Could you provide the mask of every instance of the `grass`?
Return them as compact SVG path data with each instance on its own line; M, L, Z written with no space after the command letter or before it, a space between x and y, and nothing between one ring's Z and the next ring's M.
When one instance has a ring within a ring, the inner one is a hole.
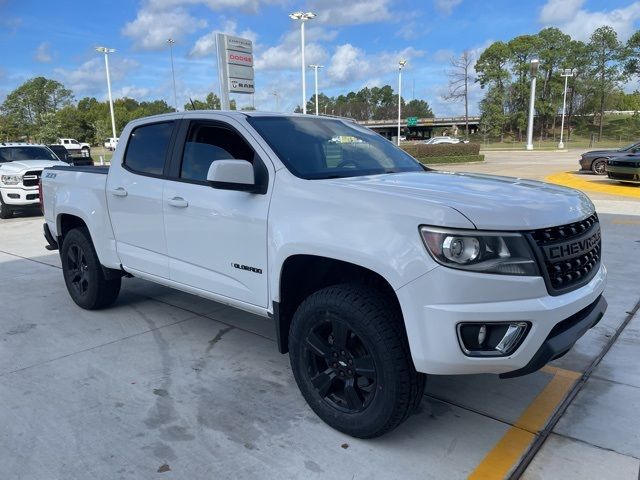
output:
M484 161L484 155L480 154L480 155L454 156L450 156L428 157L417 158L421 163L426 164L464 163Z

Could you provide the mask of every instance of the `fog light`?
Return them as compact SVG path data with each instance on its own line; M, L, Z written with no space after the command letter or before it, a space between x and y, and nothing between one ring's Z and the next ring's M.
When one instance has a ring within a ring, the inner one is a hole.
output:
M524 339L528 331L530 323L526 322L500 322L498 323L460 323L457 327L458 339L463 352L468 356L507 356L513 353L520 345Z

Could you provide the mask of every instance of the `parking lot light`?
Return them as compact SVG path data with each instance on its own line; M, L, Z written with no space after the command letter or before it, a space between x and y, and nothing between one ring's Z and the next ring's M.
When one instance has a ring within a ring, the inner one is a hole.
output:
M401 76L402 68L407 64L406 60L401 59L398 64L398 69L399 73L398 80L398 114L397 137L397 145L400 146L401 123Z
M294 20L300 21L301 25L301 62L302 84L302 106L303 114L306 114L306 89L305 44L305 31L304 27L306 21L310 20L316 17L316 14L312 12L306 12L298 11L293 13L289 14L289 17Z
M312 64L308 67L314 69L315 79L315 115L317 116L319 115L318 84L318 70L319 68L323 68L325 66L321 65Z
M170 53L171 69L172 73L173 85L174 101L175 109L176 113L178 110L177 95L175 78L175 74L173 56L173 45L175 44L175 40L171 38L167 38L167 44L169 45Z
M563 136L566 105L566 98L567 92L568 78L574 75L573 69L565 69L560 76L565 78L562 113L560 139L558 146L559 150L564 148Z
M539 60L536 56L530 60L530 71L532 78L531 85L531 89L529 111L528 125L527 134L527 141L526 150L533 150L533 123L535 108L535 98L536 82L537 74L539 66Z
M114 112L112 96L109 71L108 54L116 52L116 49L101 46L100 47L96 47L96 51L104 54L106 74L108 93L108 97L109 103L113 138L117 138L115 124Z

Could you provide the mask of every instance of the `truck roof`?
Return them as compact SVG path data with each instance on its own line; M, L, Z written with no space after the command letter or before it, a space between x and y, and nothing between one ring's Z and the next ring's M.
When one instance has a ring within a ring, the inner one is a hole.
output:
M7 147L14 147L18 146L23 147L43 147L46 145L42 144L36 144L24 142L0 142L0 148Z
M221 110L184 110L186 111L160 114L143 118L145 119L160 118L166 119L174 117L179 118L185 115L189 116L193 115L212 114L223 114L226 116L234 118L249 117L261 117L265 116L282 117L315 117L315 115L307 115L300 113L270 112L272 111L255 111ZM320 115L321 118L330 118L354 121L352 118L329 115ZM136 120L144 120L142 118Z

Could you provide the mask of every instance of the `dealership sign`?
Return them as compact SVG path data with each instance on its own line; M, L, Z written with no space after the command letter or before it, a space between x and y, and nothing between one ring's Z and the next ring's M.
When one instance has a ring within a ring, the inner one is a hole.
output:
M254 82L253 55L253 50L252 41L248 39L218 33L216 34L219 78L221 89L221 101L223 109L229 109L229 93L244 93L251 94L255 92Z

